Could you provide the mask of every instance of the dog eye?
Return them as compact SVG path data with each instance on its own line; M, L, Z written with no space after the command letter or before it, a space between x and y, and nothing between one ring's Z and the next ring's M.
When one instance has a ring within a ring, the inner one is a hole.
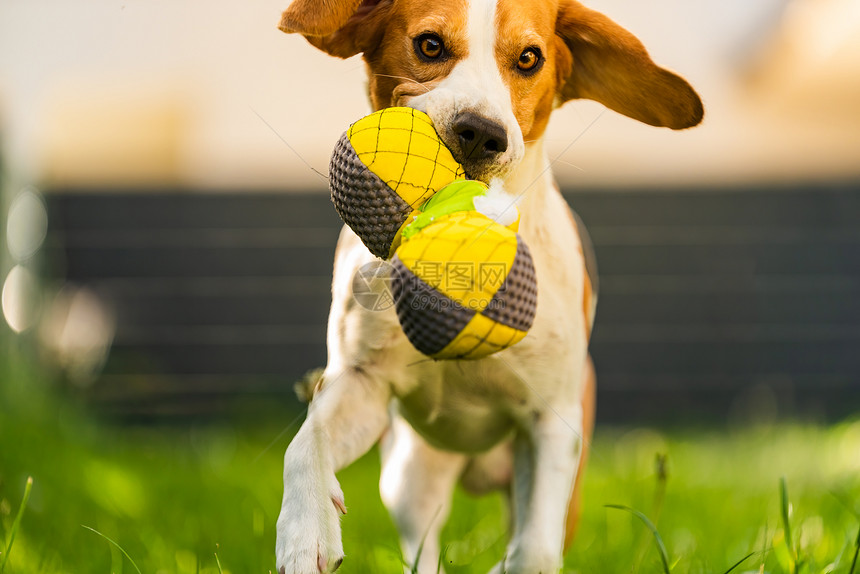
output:
M543 62L543 58L539 48L532 47L526 49L521 53L517 62L517 68L522 72L530 74L536 72L541 66Z
M441 59L445 53L445 48L442 40L438 35L428 33L418 36L414 41L415 50L419 57L426 61L432 61Z

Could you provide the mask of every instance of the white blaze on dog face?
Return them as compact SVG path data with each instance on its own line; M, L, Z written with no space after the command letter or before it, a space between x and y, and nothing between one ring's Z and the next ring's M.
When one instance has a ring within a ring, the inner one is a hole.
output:
M451 147L457 137L452 130L455 118L462 113L471 113L503 127L507 138L506 151L494 158L491 165L482 166L484 173L474 175L502 175L522 159L524 151L523 135L513 111L510 87L504 82L497 59L497 0L470 0L465 17L465 56L457 61L449 73L430 90L401 102L429 114L444 141Z

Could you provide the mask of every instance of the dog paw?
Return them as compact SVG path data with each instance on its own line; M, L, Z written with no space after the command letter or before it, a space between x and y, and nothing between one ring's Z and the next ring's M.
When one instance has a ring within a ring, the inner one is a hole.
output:
M302 496L303 492L285 494L284 501L277 525L276 555L278 571L282 574L329 574L336 571L340 566L344 557L339 519L340 515L346 512L343 494L337 481L333 479L330 487L311 496Z
M278 558L278 570L280 574L327 574L335 572L339 568L343 561L342 555L335 560L330 561L322 550L319 548L309 553L287 553L282 560Z
M279 519L277 542L277 566L281 574L329 574L336 571L340 566L344 557L339 529L337 533L330 532L327 536L317 528L309 526L303 527L290 521L283 522Z
M317 550L316 555L316 564L310 565L315 561L312 555L303 556L293 555L287 555L285 558L286 562L277 569L280 574L304 573L313 574L328 574L337 570L343 562L343 555L333 562L329 562L321 551ZM277 564L281 564L280 559Z
M490 574L558 574L562 568L561 551L556 551L551 547L536 544L527 548L515 547L509 550L503 561L492 570Z

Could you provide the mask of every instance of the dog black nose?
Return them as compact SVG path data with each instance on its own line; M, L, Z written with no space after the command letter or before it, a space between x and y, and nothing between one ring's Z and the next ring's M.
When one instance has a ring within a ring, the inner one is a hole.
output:
M471 112L464 112L455 117L452 126L454 132L457 136L461 151L461 161L473 161L490 159L506 151L507 147L507 134L505 128L501 125Z

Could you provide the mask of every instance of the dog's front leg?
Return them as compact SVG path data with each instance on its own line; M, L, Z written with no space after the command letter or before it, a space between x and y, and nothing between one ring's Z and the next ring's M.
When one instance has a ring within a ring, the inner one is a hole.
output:
M390 390L387 384L373 378L360 368L349 368L340 372L326 373L319 391L312 400L306 420L286 451L284 467L284 494L277 526L276 559L280 574L315 574L332 572L338 568L343 558L339 515L346 512L343 494L335 475L337 471L351 463L370 449L380 436L388 423L387 405L390 398Z
M508 574L555 574L561 569L566 513L582 450L582 407L578 404L547 409L537 415L531 428L521 431L515 440L513 495L514 530L503 567L496 570Z

